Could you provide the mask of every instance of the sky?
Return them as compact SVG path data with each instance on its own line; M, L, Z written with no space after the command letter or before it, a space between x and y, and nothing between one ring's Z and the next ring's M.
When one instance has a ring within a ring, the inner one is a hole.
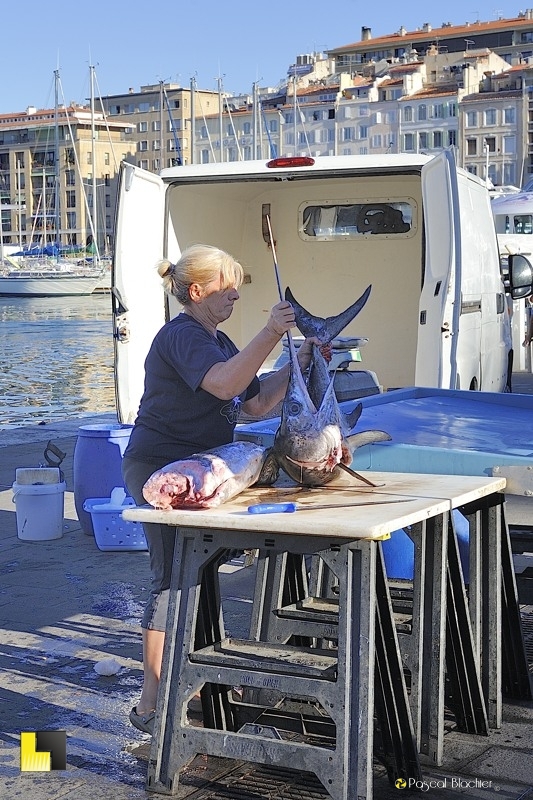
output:
M434 29L449 21L453 25L515 17L527 7L503 0L487 7L481 2L418 0L400 3L395 0L380 0L369 6L362 0L279 0L157 0L154 4L120 0L89 0L84 3L60 0L28 0L20 4L14 0L4 0L0 17L2 32L2 79L0 85L0 114L25 110L29 106L51 109L54 105L54 70L59 69L60 80L59 103L86 103L90 95L90 66L94 67L96 97L117 94L164 81L189 87L193 76L199 89L218 90L218 78L224 91L233 94L249 93L255 81L262 87L278 85L299 54L325 51L361 40L361 27L370 27L373 37L394 33L403 25L409 32L429 22Z

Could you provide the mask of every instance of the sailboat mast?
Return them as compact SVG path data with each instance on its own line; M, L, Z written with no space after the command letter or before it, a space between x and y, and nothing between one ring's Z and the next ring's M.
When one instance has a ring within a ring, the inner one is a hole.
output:
M219 110L219 127L220 149L220 163L222 163L224 159L223 136L223 111L222 88L222 79L220 76L217 80L218 84Z
M92 192L93 196L92 209L93 247L95 259L99 259L98 232L97 203L97 186L96 163L96 153L95 108L94 75L94 66L90 65L90 99L91 121L91 150L92 172Z
M98 251L98 220L96 212L96 133L94 119L94 67L89 65L89 69L91 81L91 158L93 177L93 197L92 212L95 242L93 242L93 246Z
M60 245L60 181L59 158L59 71L57 68L54 72L55 79L54 83L55 93L54 135L54 181L55 185L54 200L54 210L56 239L55 243L58 249ZM46 206L43 211L46 215ZM45 243L46 241L46 233L45 235Z

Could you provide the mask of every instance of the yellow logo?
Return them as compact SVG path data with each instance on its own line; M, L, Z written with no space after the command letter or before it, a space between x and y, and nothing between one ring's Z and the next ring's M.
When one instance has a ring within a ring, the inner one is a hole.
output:
M402 778L398 778L395 782L395 787L399 789L401 789L406 788L407 784L406 780Z
M66 770L66 731L38 731L36 732L21 732L20 739L20 771L41 771Z

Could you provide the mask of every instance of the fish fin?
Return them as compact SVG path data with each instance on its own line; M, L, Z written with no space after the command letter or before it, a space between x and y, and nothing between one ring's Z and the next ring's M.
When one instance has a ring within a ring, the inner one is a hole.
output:
M388 433L378 430L369 430L367 431L362 431L351 435L347 437L347 442L352 452L362 446L373 443L389 441L393 438Z
M266 452L264 461L258 478L255 485L272 485L277 479L279 475L279 465L275 457L272 452L272 448L269 448Z
M352 430L359 419L361 415L363 407L362 403L358 403L356 407L352 411L345 415L345 418L348 426L348 430Z
M358 314L367 302L372 287L370 284L358 300L338 315L326 318L316 316L307 311L296 299L288 286L285 292L285 299L290 302L294 309L297 327L306 338L315 336L319 338L322 343L330 342L341 333Z

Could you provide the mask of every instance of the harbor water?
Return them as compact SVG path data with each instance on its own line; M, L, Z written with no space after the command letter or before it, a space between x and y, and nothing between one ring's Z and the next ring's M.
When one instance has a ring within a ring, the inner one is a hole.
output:
M94 294L89 296L36 298L30 297L0 297L0 431L21 426L81 417L87 414L115 412L111 299L109 294Z

